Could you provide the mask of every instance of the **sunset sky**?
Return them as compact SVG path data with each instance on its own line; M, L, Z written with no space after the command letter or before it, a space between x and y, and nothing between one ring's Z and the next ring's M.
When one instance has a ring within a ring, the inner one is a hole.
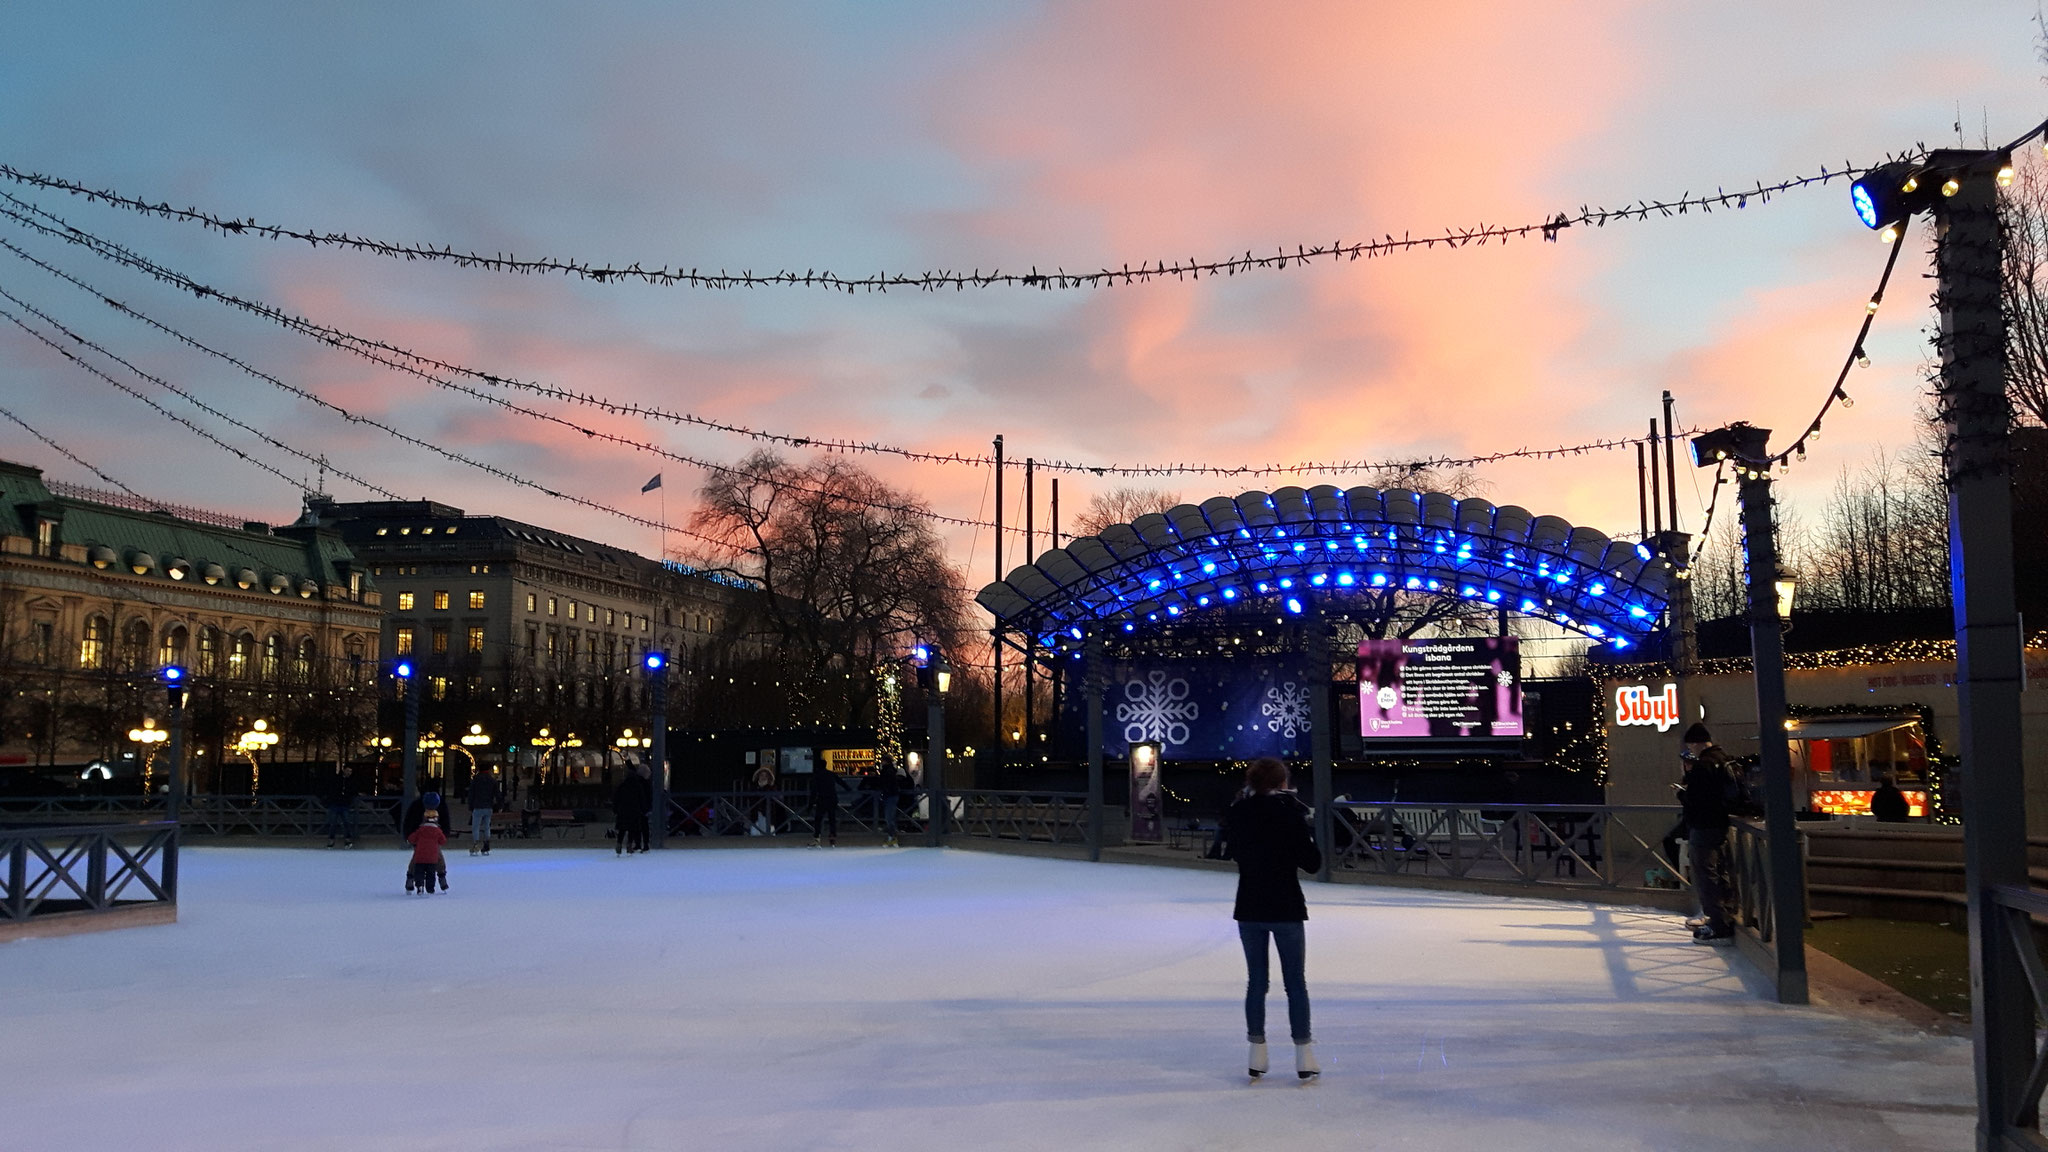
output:
M1532 222L1587 203L1617 205L1873 162L1888 151L2013 137L2048 114L2033 2L1699 5L1656 3L797 3L544 5L496 3L17 5L0 40L0 162L235 217L493 252L732 269L1078 268L1239 253L1455 226ZM1885 255L1834 183L1733 211L1568 230L1561 238L1098 290L843 294L799 287L727 291L517 277L224 236L9 185L3 189L220 288L463 364L780 431L976 453L1004 433L1010 454L1106 463L1235 463L1492 452L1638 434L1669 388L1687 425L1743 420L1793 432L1811 419L1847 349ZM544 484L652 516L643 481L664 472L669 519L681 524L701 473L486 408L167 289L0 219L2 236L159 319L302 387ZM338 419L191 353L1 252L0 287L276 437L397 490L653 551L654 531L526 492ZM297 514L295 489L165 421L0 321L0 403L119 480L153 497L277 522ZM1910 446L1928 352L1924 227L1913 235L1851 394L1790 486L1810 502L1880 445ZM1614 531L1635 526L1632 453L1485 467L1489 497ZM866 461L951 516L990 518L987 469ZM570 418L702 457L733 461L753 446L732 437L562 408ZM77 483L101 482L3 421L0 454ZM953 528L947 539L977 585L990 577L989 534ZM297 477L307 467L162 395L161 401ZM1162 483L1193 500L1294 480L1185 478ZM1066 478L1069 509L1111 480Z

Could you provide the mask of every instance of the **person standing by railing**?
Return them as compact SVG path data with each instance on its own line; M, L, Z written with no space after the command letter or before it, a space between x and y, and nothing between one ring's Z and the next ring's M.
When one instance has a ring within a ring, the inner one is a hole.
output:
M1736 784L1728 755L1713 743L1709 730L1702 723L1694 723L1686 731L1681 755L1687 766L1678 787L1692 864L1694 890L1698 898L1700 915L1693 934L1696 942L1714 944L1733 938L1733 924L1727 913L1731 898L1727 876L1727 843L1731 820L1731 808L1736 801Z
M466 797L470 812L472 841L470 853L489 855L492 817L500 792L494 769L481 767L472 776Z
M1316 1079L1321 1071L1314 1055L1309 999L1305 981L1305 923L1308 913L1297 873L1319 871L1323 859L1311 833L1307 809L1287 788L1287 768L1278 758L1266 757L1253 761L1245 774L1249 794L1233 803L1224 816L1224 840L1230 857L1238 863L1239 875L1234 911L1247 964L1246 1024L1250 1050L1247 1070L1254 1079L1263 1076L1269 1068L1265 1029L1265 999L1269 986L1269 940L1279 955L1299 1079Z
M881 765L879 771L878 792L885 847L898 847L897 824L903 780L901 770L892 762Z
M836 846L839 809L839 787L836 773L820 765L813 767L809 790L812 807L811 821L813 833L811 847L820 847L822 837L829 846Z
M335 848L337 832L343 837L343 847L353 849L357 838L357 819L355 811L355 802L358 791L351 768L345 764L337 764L335 772L326 783L322 797L326 812L327 847Z

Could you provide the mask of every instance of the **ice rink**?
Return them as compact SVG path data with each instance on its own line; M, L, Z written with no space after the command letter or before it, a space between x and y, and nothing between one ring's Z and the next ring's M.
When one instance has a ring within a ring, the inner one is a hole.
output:
M699 850L621 859L606 851L502 851L485 860L451 855L451 894L405 896L400 850L188 850L177 925L0 944L0 1146L11 1152L92 1149L1250 1149L1909 1149L1965 1148L1972 1123L1969 1043L1883 1020L1766 1003L1743 984L1732 953L1692 945L1671 915L1582 904L1310 884L1309 973L1324 1079L1300 1085L1277 1044L1275 1076L1253 1085L1243 1076L1242 959L1230 918L1231 876L1194 870L1082 863L953 850ZM1276 1041L1286 1033L1277 981L1270 1008Z

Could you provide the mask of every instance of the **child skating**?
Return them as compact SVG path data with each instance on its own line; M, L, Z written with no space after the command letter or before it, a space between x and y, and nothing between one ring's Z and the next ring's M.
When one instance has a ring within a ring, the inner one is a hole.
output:
M433 893L437 880L441 891L447 891L446 866L443 850L448 837L439 825L439 818L430 799L420 825L405 838L414 847L406 880L406 891L427 895Z

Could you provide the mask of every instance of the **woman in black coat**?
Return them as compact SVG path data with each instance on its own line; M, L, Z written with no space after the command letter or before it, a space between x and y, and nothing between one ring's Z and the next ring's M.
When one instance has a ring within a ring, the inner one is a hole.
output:
M1246 771L1247 790L1225 813L1224 834L1230 857L1238 863L1239 876L1234 913L1247 962L1248 978L1245 1007L1250 1053L1247 1070L1254 1079L1268 1071L1264 1001L1269 987L1269 939L1279 955L1299 1078L1316 1079L1320 1070L1313 1052L1309 1001L1305 980L1305 938L1306 904L1296 872L1319 870L1322 858L1309 827L1307 810L1287 788L1287 770L1280 760L1268 757L1255 760Z

